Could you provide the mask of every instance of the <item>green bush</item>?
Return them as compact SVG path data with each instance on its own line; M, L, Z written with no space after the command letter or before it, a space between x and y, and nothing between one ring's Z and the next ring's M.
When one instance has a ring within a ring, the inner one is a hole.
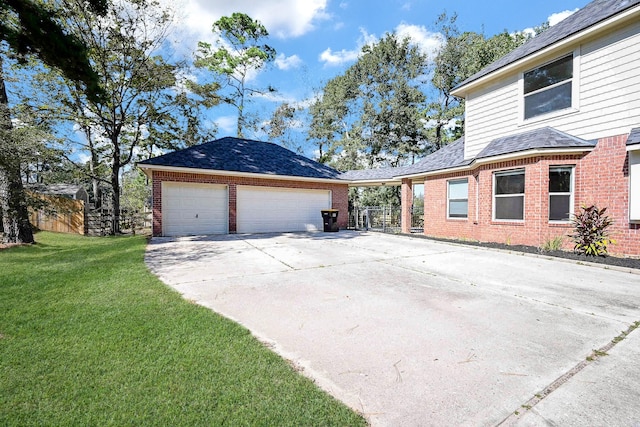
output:
M551 238L547 238L543 244L541 245L540 249L542 252L546 252L557 251L562 250L562 248L564 241L564 237L562 236L557 236L552 239Z
M598 209L594 204L588 207L582 206L581 212L573 216L572 220L572 224L574 228L573 234L569 235L575 244L573 251L591 256L607 256L607 246L616 242L609 237L607 229L614 223L605 213L607 208Z

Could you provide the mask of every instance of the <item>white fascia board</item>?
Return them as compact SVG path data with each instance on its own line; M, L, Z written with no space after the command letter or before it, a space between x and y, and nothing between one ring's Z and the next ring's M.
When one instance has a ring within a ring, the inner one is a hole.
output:
M521 68L525 67L530 63L535 63L540 58L551 54L555 51L563 51L582 40L586 39L603 31L610 27L614 27L625 22L633 19L637 19L637 15L640 15L640 6L636 6L620 14L619 14L559 41L554 44L540 50L509 64L452 91L451 94L457 97L464 98L469 91L475 87L483 85L488 82L498 78L505 74L509 74Z
M395 178L400 180L405 179L410 179L414 180L428 176L432 176L435 175L452 173L469 170L473 169L473 162L470 165L438 170L408 175L396 176Z
M391 179L379 180L354 180L348 181L350 187L362 187L379 186L383 186L387 185L392 186L398 186L402 185L401 181L396 178L389 178Z
M347 185L351 181L337 179L315 178L295 176L278 175L238 172L233 171L215 170L180 167L142 164L137 165L147 176L151 177L152 171L160 171L182 173L188 173L204 175L229 176L236 177L241 177L257 179L279 180L292 181L315 182L343 184Z
M630 152L632 151L636 151L640 150L640 143L636 143L638 144L628 145L627 144L626 151Z
M479 159L474 161L474 164L478 166L484 164L522 159L525 158L539 156L580 154L594 150L595 146L592 147L557 148L555 149L535 149L495 156Z

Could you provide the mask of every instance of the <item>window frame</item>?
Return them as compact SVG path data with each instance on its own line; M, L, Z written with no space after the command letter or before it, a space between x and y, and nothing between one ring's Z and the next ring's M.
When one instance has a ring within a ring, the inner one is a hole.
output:
M520 125L523 125L556 117L577 112L579 109L579 96L578 92L579 88L580 70L580 49L578 49L559 55L548 61L535 67L525 70L519 74L519 111ZM571 105L568 107L544 113L527 118L525 118L525 97L533 95L565 84L570 80L571 82ZM572 77L568 79L526 94L524 92L525 82L525 74L548 65L561 59L568 57L572 55Z
M551 182L549 176L549 182L547 187L548 193L548 219L549 223L566 224L571 222L571 219L574 214L575 194L575 165L553 165L549 167L549 175L552 171L565 170L569 170L570 174L570 187L569 192L554 192L552 193L550 188ZM569 215L568 219L560 220L555 220L551 219L551 199L552 195L559 196L569 196Z
M492 195L492 221L497 222L503 222L522 223L525 221L526 211L526 171L523 167L519 169L501 171L497 171L493 172ZM522 197L522 219L512 219L496 218L496 198L507 198L509 197ZM508 176L510 175L523 175L524 180L523 191L522 193L501 194L501 195L496 194L497 182L497 178L501 176Z
M465 178L459 178L455 179L447 180L447 219L458 220L468 220L469 216L469 178L467 177ZM464 182L466 185L467 190L466 193L466 198L462 199L461 198L453 199L451 197L451 193L450 189L452 183L456 184L460 184ZM452 216L450 210L451 202L460 202L466 200L467 206L466 214L463 216Z

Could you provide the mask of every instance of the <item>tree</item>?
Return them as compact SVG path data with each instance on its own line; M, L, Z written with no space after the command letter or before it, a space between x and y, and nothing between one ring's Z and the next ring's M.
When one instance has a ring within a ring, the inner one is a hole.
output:
M6 0L0 3L0 40L6 41L12 50L22 58L31 55L35 56L51 67L59 69L68 79L79 85L84 85L86 93L92 97L98 96L101 92L99 79L88 58L87 48L82 41L66 30L63 21L63 8L53 9L49 3L27 0ZM98 15L106 14L107 0L86 0L83 4L85 9Z
M266 133L270 141L278 142L283 146L291 150L302 152L302 147L297 145L292 135L292 130L298 127L300 123L298 116L300 111L299 107L283 102L275 109L270 119L264 123L261 130Z
M46 3L24 0L7 0L0 3L0 40L5 41L20 59L30 56L35 56L50 66L58 68L64 75L78 87L83 85L88 95L95 99L101 94L98 78L88 59L86 47L76 38L65 31L58 12ZM0 55L0 145L0 213L2 217L3 241L15 243L35 243L28 218L26 194L22 184L20 170L21 163L19 144L13 131L10 106L5 84L3 61ZM85 3L94 13L104 13L106 0L89 0Z
M2 72L3 68L2 58L0 55L0 209L2 216L3 241L14 243L34 243L33 233L29 223L26 198L21 177L21 167L20 145L13 128L6 89Z
M426 98L422 87L427 73L426 57L407 39L401 40L394 34L388 34L373 46L365 46L362 50L362 57L343 74L329 81L325 87L322 96L309 108L312 116L309 137L318 144L322 162L328 160L340 169L357 169L365 167L396 166L412 161L423 151L425 142L422 111L425 107Z
M38 76L41 86L57 91L54 96L50 91L46 96L59 102L53 107L44 100L33 107L56 115L57 119L75 123L71 138L80 133L83 138L74 140L74 144L89 155L89 172L93 181L94 202L100 203L100 183L107 184L110 189L110 210L113 214L113 233L119 233L120 197L120 176L124 168L146 153L150 154L156 149L184 147L185 132L193 132L188 141L197 144L200 133L194 131L199 122L199 105L212 106L218 101L215 95L216 85L199 86L197 92L188 92L188 82L180 85L177 77L181 71L180 64L170 63L156 53L166 47L165 42L173 16L156 2L139 0L116 0L110 4L106 16L97 16L83 9L83 0L69 0L66 20L75 35L89 48L90 58L101 80L104 96L94 99L75 87L72 81L53 72L43 73ZM107 170L107 176L100 172L105 166ZM35 94L24 99L38 99Z
M432 80L432 86L436 89L437 99L429 103L427 110L427 117L432 127L430 140L434 143L434 149L439 149L447 143L460 137L464 131L464 100L456 97L451 94L454 88L480 70L525 42L529 37L523 33L517 33L511 34L505 31L489 38L474 32L460 32L456 25L457 16L455 14L450 18L445 14L441 14L436 23L444 41L434 61L434 70Z
M264 68L268 64L275 60L276 52L272 47L266 44L261 44L261 40L269 36L267 29L258 21L254 20L244 13L234 13L229 17L223 17L214 23L212 31L218 36L215 48L209 43L199 41L195 64L198 68L204 68L214 73L214 77L220 80L222 88L222 102L234 107L237 112L237 136L242 139L246 129L255 125L255 121L249 118L246 108L252 96L275 92L274 88L270 86L264 89L247 86L253 74Z

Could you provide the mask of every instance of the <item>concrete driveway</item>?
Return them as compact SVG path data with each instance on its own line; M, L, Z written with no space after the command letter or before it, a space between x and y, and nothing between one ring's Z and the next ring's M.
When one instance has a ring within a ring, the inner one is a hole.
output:
M147 262L151 270L188 299L194 300L242 324L336 397L364 414L374 426L485 425L640 426L640 330L632 330L640 319L640 275L571 262L443 243L413 237L343 231L336 233L213 236L171 239L154 237L148 247Z

